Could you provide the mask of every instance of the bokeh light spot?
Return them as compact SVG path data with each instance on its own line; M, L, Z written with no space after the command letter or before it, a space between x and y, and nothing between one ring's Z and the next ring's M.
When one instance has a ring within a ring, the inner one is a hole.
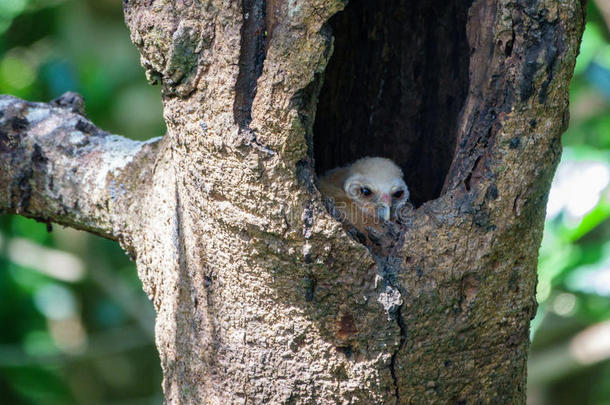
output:
M13 17L23 12L27 4L27 0L2 0L0 3L0 14Z
M26 59L14 55L6 56L0 63L0 75L4 82L16 89L22 89L31 85L36 80L36 74L33 68Z
M568 316L572 314L576 306L576 295L569 293L559 293L555 298L553 304L553 308L554 312L561 316Z
M77 311L76 301L73 294L69 289L57 284L48 284L34 292L34 301L37 308L40 312L48 318L56 320L67 319L73 317Z

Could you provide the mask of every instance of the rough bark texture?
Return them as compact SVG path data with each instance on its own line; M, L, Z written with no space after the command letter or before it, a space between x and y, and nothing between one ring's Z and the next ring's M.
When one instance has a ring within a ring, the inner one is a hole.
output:
M53 222L98 234L121 242L128 252L134 253L132 241L130 237L137 214L138 200L144 192L142 185L150 176L149 170L150 162L154 158L160 138L144 142L138 142L104 132L91 123L84 115L84 103L81 97L74 93L67 93L48 104L26 102L10 96L0 96L0 210L27 216L49 224Z
M106 136L88 126L86 138L95 148L70 150L75 115L64 110L2 98L0 128L0 184L12 191L0 197L0 208L95 231L119 239L136 255L140 277L157 310L156 337L164 374L164 391L168 403L458 403L524 403L529 320L535 313L536 260L550 180L560 155L560 135L567 122L568 88L584 21L583 6L579 0L481 0L457 2L414 2L313 0L221 2L125 0L126 19L150 81L161 84L168 132L158 147L132 143L126 164L100 170L94 153L105 156ZM365 154L385 154L403 167L419 208L405 213L401 224L392 226L377 246L365 246L354 240L324 206L315 185L318 172ZM35 130L24 109L46 108L58 129ZM63 173L75 166L99 180L91 193L76 177L51 175L49 164ZM115 202L114 184L127 191Z

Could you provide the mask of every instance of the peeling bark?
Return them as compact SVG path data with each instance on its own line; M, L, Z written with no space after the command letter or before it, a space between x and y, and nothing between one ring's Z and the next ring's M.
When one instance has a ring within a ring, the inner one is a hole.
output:
M47 223L53 222L91 232L121 242L128 252L133 253L131 240L133 229L133 217L139 209L139 199L145 190L141 187L149 177L159 138L141 143L104 132L91 123L84 115L84 104L79 94L68 93L49 104L26 102L10 96L0 96L0 191L0 211L19 214Z
M580 1L480 0L451 3L315 0L222 2L125 0L125 17L150 81L161 84L168 132L158 146L126 141L117 161L108 136L68 109L1 98L0 181L10 192L1 196L1 208L90 230L122 241L136 256L139 274L157 312L156 339L162 362L166 403L524 403L529 321L535 312L536 262L550 180L560 155L560 136L567 122L568 88L584 22ZM325 207L316 188L316 172L368 153L389 155L404 168L418 208L409 211L378 240L366 246L356 241ZM75 146L71 135L80 118L86 123L77 134L92 146ZM29 111L46 111L53 126L28 117ZM126 191L117 198L114 184L124 184ZM73 167L86 181L66 175Z

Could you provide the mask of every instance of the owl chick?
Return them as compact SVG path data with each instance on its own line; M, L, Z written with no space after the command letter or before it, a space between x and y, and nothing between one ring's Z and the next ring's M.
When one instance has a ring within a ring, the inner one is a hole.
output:
M396 211L409 200L409 191L403 179L402 170L390 159L378 157L364 157L347 166L333 169L324 174L319 180L320 190L323 195L333 201L335 208L344 220L348 221L364 234L368 234L369 228L378 225L396 215Z

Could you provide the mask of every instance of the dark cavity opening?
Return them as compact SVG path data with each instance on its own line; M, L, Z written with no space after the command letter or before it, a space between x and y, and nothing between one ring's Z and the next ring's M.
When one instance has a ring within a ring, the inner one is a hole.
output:
M329 169L349 163L363 156L383 156L393 159L403 170L415 206L439 196L454 153L456 141L458 116L468 91L469 48L466 36L467 12L473 0L454 1L428 0L351 0L345 10L332 18L329 22L335 38L333 55L324 74L324 83L319 96L314 127L314 154L317 174L322 174Z
M236 82L236 88L234 108L234 119L241 129L247 128L251 120L252 103L256 94L256 86L257 80L262 73L263 65L266 55L266 7L265 0L242 0L242 10L245 21L241 29L241 48L239 64L239 73Z

